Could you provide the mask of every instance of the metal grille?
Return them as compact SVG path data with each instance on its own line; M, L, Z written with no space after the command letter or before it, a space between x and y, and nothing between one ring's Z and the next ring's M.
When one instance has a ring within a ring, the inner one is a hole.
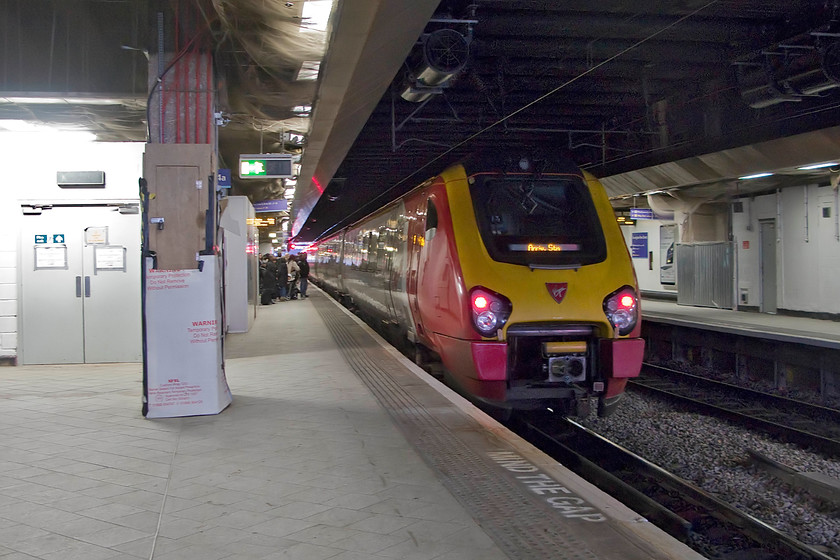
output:
M312 301L351 367L392 417L423 458L440 476L443 484L469 512L509 558L527 560L535 559L594 560L598 558L582 541L564 529L562 519L543 503L522 492L522 488L505 476L491 460L470 449L468 442L460 439L444 424L436 418L399 385L398 377L410 375L402 365L377 344L349 317L318 293ZM456 419L448 417L462 427L473 421L465 415ZM478 426L467 426L468 431L475 433Z

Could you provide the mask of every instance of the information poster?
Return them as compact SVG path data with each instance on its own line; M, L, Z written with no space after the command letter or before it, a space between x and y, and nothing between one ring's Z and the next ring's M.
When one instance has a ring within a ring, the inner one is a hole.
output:
M52 245L36 245L34 249L35 251L35 270L48 269L68 269L67 251L67 247L63 245L56 246Z
M108 245L108 226L103 226L101 227L89 227L85 229L85 245Z
M631 254L632 258L647 259L648 257L648 232L639 232L637 233L632 233L631 246Z
M225 376L220 336L221 330L220 280L219 259L213 256L203 257L203 270L156 270L151 268L151 259L146 259L146 372L145 414L149 418L157 418L217 414L233 401Z
M115 270L126 271L126 248L122 246L114 246L94 245L94 251L95 271L110 270Z
M676 285L676 225L664 225L660 227L660 283L664 285Z

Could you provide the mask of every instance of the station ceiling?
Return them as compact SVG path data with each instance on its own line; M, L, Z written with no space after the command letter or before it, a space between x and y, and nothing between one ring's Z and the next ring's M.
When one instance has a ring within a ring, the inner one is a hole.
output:
M309 241L373 210L471 152L490 149L506 157L526 146L562 151L604 181L616 207L645 203L640 194L659 189L711 200L774 189L802 177L796 167L840 157L840 11L837 0L684 0L652 3L635 0L339 0L334 6L328 28L301 36L304 3L263 0L62 0L0 0L0 118L72 123L95 130L102 140L146 140L148 78L161 33L202 37L191 46L215 53L225 125L219 132L220 149L229 167L238 153L300 151L302 166L293 203L294 234ZM233 190L256 201L284 196L282 183L238 181ZM736 177L769 169L779 172L774 177L753 182ZM318 79L300 80L302 64L313 64ZM830 180L830 172L823 169L815 180Z

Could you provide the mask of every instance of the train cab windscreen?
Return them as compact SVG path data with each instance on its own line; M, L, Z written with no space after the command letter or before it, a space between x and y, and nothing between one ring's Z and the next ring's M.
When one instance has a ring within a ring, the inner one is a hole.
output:
M588 188L581 180L575 177L556 177L544 176L540 178L508 176L478 176L470 187L473 204L482 239L489 254L495 261L541 268L573 268L606 260L606 245L600 222Z

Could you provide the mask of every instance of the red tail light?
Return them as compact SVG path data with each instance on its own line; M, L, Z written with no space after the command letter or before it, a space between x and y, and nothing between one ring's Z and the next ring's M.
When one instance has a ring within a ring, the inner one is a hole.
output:
M629 286L624 286L606 297L603 304L603 308L607 317L620 336L628 335L633 331L638 321L638 299L635 290Z
M506 323L512 310L512 305L509 299L499 294L481 287L471 289L470 296L470 304L473 327L483 336L488 337L494 336Z

